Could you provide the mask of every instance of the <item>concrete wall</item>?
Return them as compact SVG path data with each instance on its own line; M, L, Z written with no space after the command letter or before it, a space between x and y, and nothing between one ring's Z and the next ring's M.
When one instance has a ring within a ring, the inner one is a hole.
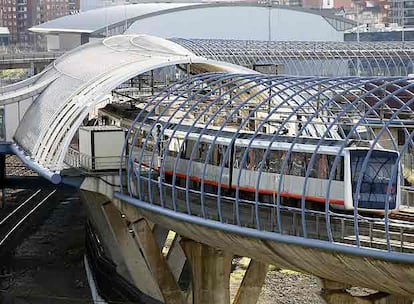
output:
M82 37L83 36L79 33L80 34L74 33L59 33L61 34L53 35L47 35L47 47L48 51L66 50L70 50L77 47L81 45Z
M69 50L81 45L81 34L71 34L67 33L69 34L61 34L59 35L60 49L63 50Z
M59 50L60 48L60 42L59 35L46 35L47 45L47 49L48 51L52 51Z
M4 106L4 115L5 125L6 141L12 141L15 132L21 119L22 119L24 114L30 105L32 101L31 99L27 99L23 101L21 101L18 103L14 103L7 105Z

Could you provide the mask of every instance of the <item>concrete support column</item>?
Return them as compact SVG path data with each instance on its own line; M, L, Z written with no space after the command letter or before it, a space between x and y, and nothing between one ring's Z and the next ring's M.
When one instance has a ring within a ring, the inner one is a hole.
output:
M188 239L182 239L180 242L191 265L192 271L193 304L207 304L211 303L220 304L228 304L230 300L229 282L230 278L232 255L228 253Z
M251 260L248 267L241 284L235 297L233 304L253 304L257 303L263 284L265 280L269 265L259 262L255 260Z
M178 282L180 276L183 270L186 261L186 257L184 252L180 244L181 237L178 235L176 235L172 243L169 251L166 258L167 258L168 263L173 274L177 281Z
M324 279L321 279L320 282L322 290L321 291L321 296L327 304L371 304L371 301L361 298L355 297L348 293L346 289L353 286L342 283Z
M105 196L99 193L81 190L81 198L87 209L89 217L99 232L105 251L117 266L117 272L133 284L144 293L159 301L163 301L163 296L142 253L135 240L133 234L129 230L127 223L113 203Z
M154 278L157 282L166 304L185 304L186 302L184 296L179 287L172 272L171 271L167 262L161 251L161 249L153 232L152 228L145 219L141 219L131 225L133 228L136 235L136 239L144 255Z
M353 296L346 290L351 287L350 285L332 281L324 279L321 279L321 285L322 289L321 296L326 302L328 304L412 304L414 299L410 299L400 296L390 295L386 293L382 292L378 292L367 296Z

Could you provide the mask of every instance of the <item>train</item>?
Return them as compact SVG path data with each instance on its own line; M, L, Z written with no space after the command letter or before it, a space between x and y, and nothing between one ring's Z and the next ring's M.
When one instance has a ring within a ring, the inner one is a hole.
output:
M380 212L398 210L401 202L400 186L402 170L398 152L386 149L377 144L374 148L370 148L371 142L364 140L353 140L343 147L345 141L336 139L324 139L322 144L318 145L320 139L311 137L275 136L271 134L257 134L242 132L236 134L230 130L222 131L216 137L217 129L205 129L188 125L170 123L164 130L161 124L154 128L147 124L143 124L135 152L137 166L149 167L161 173L167 182L171 182L174 175L177 184L185 185L187 178L193 190L198 191L203 182L205 191L216 192L219 187L225 191L227 196L235 196L236 190L240 198L252 199L257 192L261 201L276 204L275 199L278 195L284 201L301 202L303 195L307 203L324 204L328 202L333 209L352 210L356 204L359 211L366 212ZM357 194L359 180L364 161L368 153L370 154ZM309 168L313 153L316 153L310 169ZM163 133L148 135L149 132ZM329 196L326 195L329 187ZM337 155L336 165L334 163Z
M187 179L191 181L190 186L195 192L199 191L202 182L204 191L216 194L219 186L227 197L235 197L237 191L239 198L252 201L258 192L261 202L276 204L277 195L281 198L281 202L300 203L303 195L307 203L324 208L326 201L333 209L352 211L356 202L359 211L381 213L386 209L393 212L399 209L401 201L402 164L399 160L399 152L383 148L378 142L371 150L372 143L367 140L350 140L344 147L344 140L337 137L322 140L311 136L297 138L289 133L276 136L268 133L255 134L245 130L237 133L234 128L225 128L219 132L219 128L215 126L206 127L202 125L191 126L191 122L182 123L171 120L167 123L155 126L157 119L152 118L139 122L141 129L134 147L130 146L134 153L136 167L145 167L162 173L166 183L171 182L174 175L176 184L185 186ZM100 112L106 123L130 128L133 120L142 109L137 108L133 109L119 105L109 105ZM370 156L359 187L358 202L356 201L358 182L363 163L369 152ZM311 157L315 153L313 165L306 176ZM331 170L337 154L339 156L335 170ZM283 161L291 149L290 156L283 167ZM243 154L248 149L246 160L242 162ZM156 145L156 139L159 135L161 139ZM157 118L161 124L163 119ZM215 138L216 133L220 134Z

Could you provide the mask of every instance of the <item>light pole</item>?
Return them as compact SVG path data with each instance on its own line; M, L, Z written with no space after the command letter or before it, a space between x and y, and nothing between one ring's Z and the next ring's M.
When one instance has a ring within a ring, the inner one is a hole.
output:
M403 43L405 40L405 16L404 1L402 0L400 0L400 4L401 18L401 22L402 28L401 39Z
M272 0L268 0L267 4L268 8L268 41L271 41L272 37L271 32L271 16L272 4Z
M360 5L359 1L357 1L355 2L356 6L356 11L357 27L357 41L359 44L360 40L360 36L359 29L360 31L359 15L359 5Z

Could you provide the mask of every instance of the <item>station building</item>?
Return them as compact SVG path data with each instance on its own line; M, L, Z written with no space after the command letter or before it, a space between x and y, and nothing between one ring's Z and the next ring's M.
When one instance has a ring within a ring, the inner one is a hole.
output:
M175 37L186 38L227 39L281 41L344 41L344 32L355 26L354 21L319 11L285 6L268 6L246 3L144 3L119 6L114 6L87 11L76 15L66 16L30 28L31 32L46 34L48 50L68 50L97 38L115 35L126 32L128 34L149 34L164 38L171 38Z

